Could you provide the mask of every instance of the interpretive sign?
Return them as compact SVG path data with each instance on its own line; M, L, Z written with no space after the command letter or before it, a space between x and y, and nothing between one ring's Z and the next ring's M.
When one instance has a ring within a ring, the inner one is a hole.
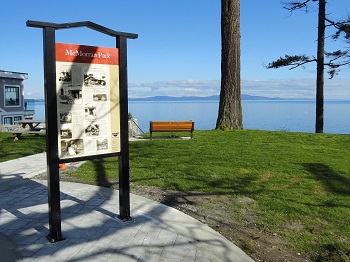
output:
M61 230L60 184L59 173L59 164L64 163L102 158L114 156L118 156L119 182L119 218L123 221L131 220L130 211L129 151L128 128L127 39L135 39L139 35L130 33L115 31L89 21L60 24L28 20L26 26L43 28L45 110L46 128L46 148L48 183L49 229L48 240L53 243L64 239ZM98 32L115 37L116 48L110 48L60 43L55 43L55 30L74 28L87 27Z
M58 132L59 136L58 140L59 158L62 159L120 152L120 110L119 87L119 49L61 43L56 43L56 75Z

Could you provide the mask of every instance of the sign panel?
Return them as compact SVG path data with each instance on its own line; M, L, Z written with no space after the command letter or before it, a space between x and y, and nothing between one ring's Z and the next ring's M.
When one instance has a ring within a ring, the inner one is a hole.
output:
M59 157L60 159L80 157L120 152L120 121L119 76L119 50L115 48L110 48L60 43L56 43L56 75L58 119L58 139Z

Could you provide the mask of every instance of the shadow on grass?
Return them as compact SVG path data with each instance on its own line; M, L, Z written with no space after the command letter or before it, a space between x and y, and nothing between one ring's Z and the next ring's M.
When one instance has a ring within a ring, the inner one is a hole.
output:
M350 179L338 173L328 166L324 164L320 163L304 163L306 164L302 164L306 170L313 174L317 180L321 181L326 189L330 192L335 194L344 195L349 195L350 193Z
M193 192L205 195L232 195L230 196L241 195L254 196L262 193L266 190L261 186L256 186L258 177L251 175L247 175L217 176L215 174L206 176L202 175L199 176L194 172L187 170L182 170L181 172L177 172L175 166L173 174L166 174L165 170L163 174L161 170L151 175L148 174L143 177L141 176L136 176L131 178L131 182L137 185L143 185L154 186L180 192ZM163 164L160 160L159 162L152 163L156 168ZM143 169L147 170L147 167L139 168L138 172Z
M104 165L104 159L99 159L91 162L93 163L96 176L96 185L99 186L110 188L112 188L112 187L114 183L110 182L108 179L107 173L105 168Z

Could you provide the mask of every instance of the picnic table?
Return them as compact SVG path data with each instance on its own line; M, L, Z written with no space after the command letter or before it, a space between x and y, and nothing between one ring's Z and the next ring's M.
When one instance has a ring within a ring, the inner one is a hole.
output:
M45 134L45 128L43 125L45 124L45 120L38 120L30 119L27 119L23 120L15 121L19 126L20 124L20 129L16 130L9 130L8 132L14 133L12 134L15 135L14 141L17 141L21 135L21 134L26 133L30 134L34 134L37 136L40 134Z
M23 120L15 121L15 123L19 123L17 124L21 125L21 130L23 131L27 130L32 131L40 131L44 128L43 127L39 127L40 124L45 124L45 120L38 120L30 119L27 119ZM29 127L28 128L28 129L25 128Z

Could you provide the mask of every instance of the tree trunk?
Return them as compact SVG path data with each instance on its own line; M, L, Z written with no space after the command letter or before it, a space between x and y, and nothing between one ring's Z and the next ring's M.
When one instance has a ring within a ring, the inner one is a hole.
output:
M224 130L231 130L243 128L242 117L241 94L240 71L240 0L221 0L221 38L222 42L221 65L221 87L219 108L217 121L216 124L216 128Z
M319 4L318 27L318 31L317 62L317 68L316 91L316 122L315 129L316 133L323 133L324 117L324 52L325 30L325 18L326 0L319 0Z

